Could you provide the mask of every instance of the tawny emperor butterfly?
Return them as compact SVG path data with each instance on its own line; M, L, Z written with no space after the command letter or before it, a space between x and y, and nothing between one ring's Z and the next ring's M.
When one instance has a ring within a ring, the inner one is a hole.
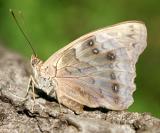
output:
M78 113L82 111L84 105L95 108L96 107L103 107L114 110L122 110L126 109L133 103L133 99L132 95L136 87L134 81L136 74L135 69L135 65L137 61L139 56L143 51L147 45L146 41L147 35L146 27L143 23L135 21L128 21L130 22L125 22L95 31L85 35L74 41L57 52L51 56L48 60L44 62L34 56L32 56L31 62L34 74L35 86L45 91L48 95L52 95L55 91L59 103L64 105L74 111Z
M74 41L57 52L51 56L48 60L44 62L35 56L32 56L31 61L31 66L32 66L34 75L31 79L34 86L42 90L51 96L56 96L59 103L66 106L77 113L83 112L83 105L93 108L99 107L103 107L114 110L122 110L126 109L133 103L133 99L132 95L136 87L134 83L134 80L136 76L135 65L138 59L139 55L143 52L147 45L146 41L147 37L147 33L145 25L141 22L137 21L127 21L113 26L100 29L85 35Z

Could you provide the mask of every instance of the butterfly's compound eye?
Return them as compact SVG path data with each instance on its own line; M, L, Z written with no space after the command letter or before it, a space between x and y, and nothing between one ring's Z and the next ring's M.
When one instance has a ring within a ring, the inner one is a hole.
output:
M34 65L38 64L38 60L37 59L33 59L31 62L32 66L36 66Z
M31 59L31 64L33 67L37 65L42 61L36 57L32 56Z

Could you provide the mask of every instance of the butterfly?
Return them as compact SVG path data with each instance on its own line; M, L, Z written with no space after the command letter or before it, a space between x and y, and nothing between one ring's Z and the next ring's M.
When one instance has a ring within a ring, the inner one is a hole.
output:
M135 21L127 21L108 27L97 30L82 36L69 44L52 55L48 60L44 62L35 56L31 56L31 64L33 71L33 75L31 79L35 87L42 89L47 95L56 97L59 103L62 104L77 113L83 112L83 107L86 106L93 108L102 107L113 110L122 110L126 109L133 103L133 99L132 95L136 88L134 81L136 76L136 72L135 65L138 59L140 54L143 52L147 45L147 32L145 24L143 22Z

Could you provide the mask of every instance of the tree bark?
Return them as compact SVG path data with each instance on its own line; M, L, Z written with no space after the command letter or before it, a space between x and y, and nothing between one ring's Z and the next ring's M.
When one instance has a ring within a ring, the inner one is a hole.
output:
M29 61L24 58L18 54L10 51L0 46L0 133L47 133L160 133L160 119L153 117L148 113L143 113L123 111L109 111L101 108L97 109L93 109L85 108L85 110L82 114L78 115L75 114L70 110L63 106L61 106L61 111L58 103L54 100L48 100L42 96L33 100L32 95L34 94L29 94L26 98L27 88L28 82L31 71Z

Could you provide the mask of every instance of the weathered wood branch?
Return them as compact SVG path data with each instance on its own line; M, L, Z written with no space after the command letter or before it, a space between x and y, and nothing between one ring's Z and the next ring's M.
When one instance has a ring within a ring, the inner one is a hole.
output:
M75 115L72 111L62 106L61 112L57 102L53 101L48 101L42 98L38 98L34 101L32 98L32 94L24 98L27 92L27 88L30 72L30 68L29 61L24 59L23 57L4 48L0 47L0 133L36 133L98 133L156 133L160 133L160 119L153 117L147 113L142 113L122 111L110 111L98 109L93 110L88 109L79 115Z

